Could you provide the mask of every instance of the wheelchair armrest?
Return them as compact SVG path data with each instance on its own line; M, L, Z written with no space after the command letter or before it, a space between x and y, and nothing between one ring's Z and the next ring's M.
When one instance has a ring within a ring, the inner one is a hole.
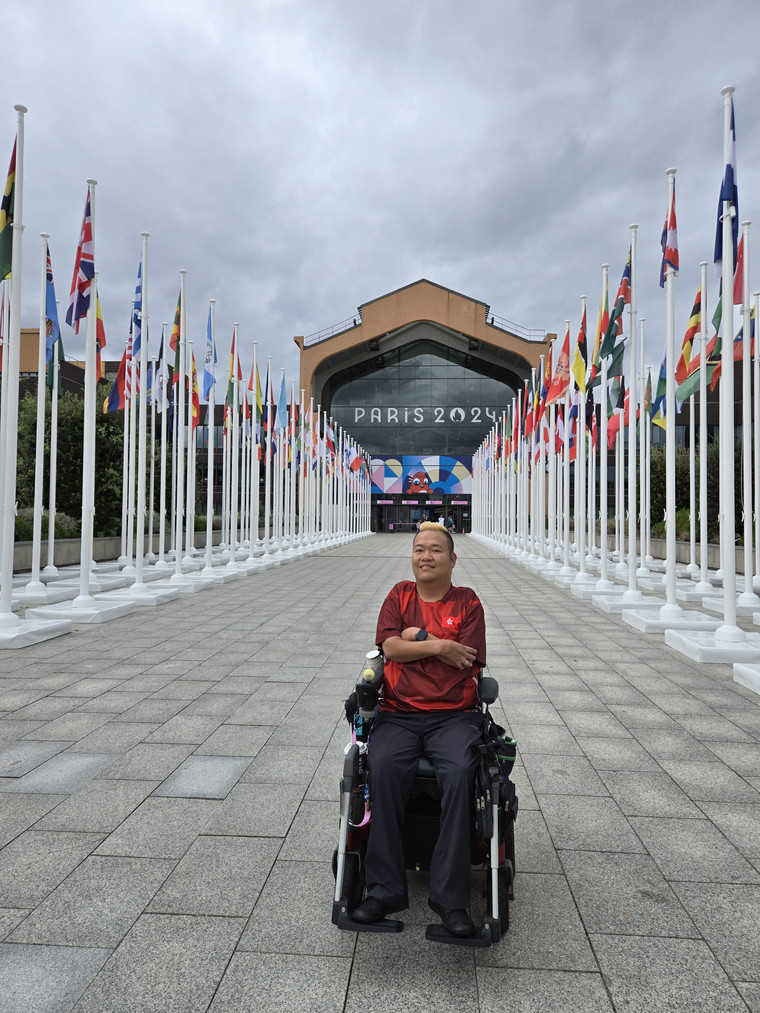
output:
M481 702L490 705L495 703L499 694L499 685L497 680L490 676L481 676L479 683L479 698Z

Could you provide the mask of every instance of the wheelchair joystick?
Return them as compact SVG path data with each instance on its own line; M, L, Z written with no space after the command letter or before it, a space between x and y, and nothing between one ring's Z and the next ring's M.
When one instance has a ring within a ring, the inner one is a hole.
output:
M355 729L357 741L366 742L368 737L372 721L376 713L378 702L378 692L384 679L384 659L382 654L379 650L375 649L368 652L365 656L365 663L355 689L358 711L355 718Z

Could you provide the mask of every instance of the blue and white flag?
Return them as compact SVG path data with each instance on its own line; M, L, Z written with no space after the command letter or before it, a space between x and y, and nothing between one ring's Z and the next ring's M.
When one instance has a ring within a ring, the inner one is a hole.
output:
M723 205L726 200L734 208L735 214L732 220L733 254L733 263L736 263L739 223L738 200L738 192L736 174L736 144L733 100L730 96L731 111L730 116L730 128L724 175L719 196L714 255L714 262L716 266L716 271L720 274L723 256Z
M214 367L217 362L217 357L215 345L213 340L211 311L211 307L209 310L207 329L207 340L205 356L203 380L203 397L208 403L211 389L215 384L215 380Z

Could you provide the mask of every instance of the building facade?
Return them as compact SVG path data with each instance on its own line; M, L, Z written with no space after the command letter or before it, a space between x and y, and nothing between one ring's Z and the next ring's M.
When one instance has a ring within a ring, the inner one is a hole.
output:
M301 352L300 385L306 395L361 445L371 458L373 530L411 530L419 520L452 517L457 530L468 530L470 518L472 454L539 365L554 335L539 331L528 331L492 314L488 305L423 279L358 307L356 316L317 334L294 339Z

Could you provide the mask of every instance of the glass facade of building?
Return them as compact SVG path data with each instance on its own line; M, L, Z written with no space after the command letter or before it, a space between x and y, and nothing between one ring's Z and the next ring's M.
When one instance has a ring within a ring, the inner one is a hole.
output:
M456 458L472 454L511 402L518 385L516 377L508 371L431 340L415 340L402 347L384 352L372 359L349 367L333 376L325 391L328 410L337 424L342 427L372 456L441 455Z

